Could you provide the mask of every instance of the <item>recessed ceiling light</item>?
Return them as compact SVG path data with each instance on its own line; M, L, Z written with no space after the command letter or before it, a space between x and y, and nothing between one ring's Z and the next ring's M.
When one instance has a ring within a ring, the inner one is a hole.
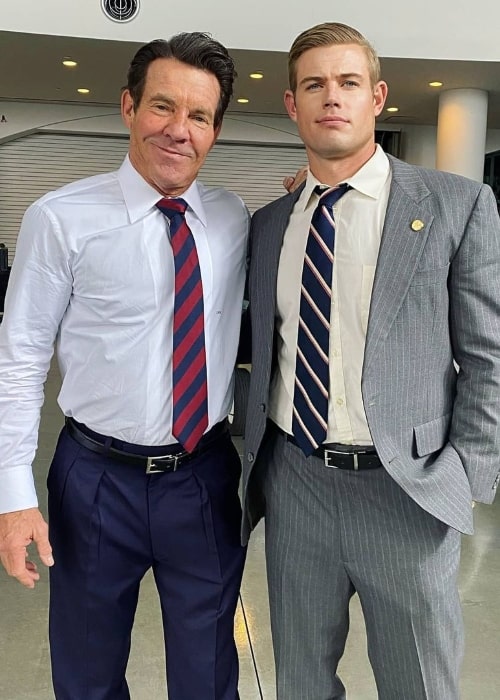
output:
M434 87L440 87L444 84L442 82L438 81L431 81L433 82L429 82L429 86Z
M262 79L264 76L262 72L258 71L254 72L253 71L250 75L249 73L249 77L253 79Z
M90 93L90 89L84 88L79 88L77 89L78 93L83 94L88 94Z
M399 110L399 108L397 107L388 107L387 110L389 112L398 112Z
M75 67L78 65L77 62L69 58L65 58L62 62L63 65L67 67Z
M249 99L245 98L239 98L238 97L237 102L241 104L245 104L249 103Z

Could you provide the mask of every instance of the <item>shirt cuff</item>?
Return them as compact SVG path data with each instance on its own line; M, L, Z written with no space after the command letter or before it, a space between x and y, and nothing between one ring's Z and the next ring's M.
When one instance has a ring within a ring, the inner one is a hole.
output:
M30 508L37 507L38 501L34 484L32 468L28 465L12 468L4 469L0 468L0 513L7 513Z

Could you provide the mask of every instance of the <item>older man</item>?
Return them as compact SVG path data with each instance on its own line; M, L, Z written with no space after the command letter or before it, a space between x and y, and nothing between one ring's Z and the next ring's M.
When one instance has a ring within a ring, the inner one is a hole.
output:
M129 697L125 674L140 581L148 568L153 570L163 610L169 700L237 700L238 666L233 633L234 616L245 554L239 540L240 505L238 495L240 460L229 436L226 419L230 408L245 274L248 215L242 200L225 190L205 187L195 179L218 135L232 92L234 65L225 48L205 34L191 33L145 44L131 61L121 114L130 131L130 151L119 171L77 182L43 197L28 209L22 224L0 334L0 524L0 556L8 572L29 588L39 579L34 565L26 560L26 545L35 540L43 563L51 566L50 636L54 687L57 700L124 700ZM55 338L63 380L59 403L67 419L48 475L50 539L38 508L31 470L45 380Z

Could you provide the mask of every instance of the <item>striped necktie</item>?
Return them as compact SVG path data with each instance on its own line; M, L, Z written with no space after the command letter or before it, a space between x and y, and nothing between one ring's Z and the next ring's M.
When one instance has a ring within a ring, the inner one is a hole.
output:
M172 431L174 436L189 453L194 450L208 424L206 355L205 351L203 289L195 241L185 219L187 204L182 198L169 199L163 198L156 205L170 221L170 237L174 255L175 277L175 291L173 337L173 422Z
M321 196L312 218L306 248L302 276L292 425L292 430L295 440L306 456L310 455L318 445L325 441L327 430L329 387L329 350L331 298L335 232L335 224L333 216L333 205L350 188L345 184L335 188L323 189L318 185L314 191Z

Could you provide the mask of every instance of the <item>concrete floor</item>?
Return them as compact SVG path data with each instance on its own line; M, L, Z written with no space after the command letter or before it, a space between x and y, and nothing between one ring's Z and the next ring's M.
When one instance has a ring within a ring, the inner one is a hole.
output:
M497 603L500 591L500 497L494 506L476 506L476 536L464 538L460 585L464 608L467 637L467 647L462 680L462 700L498 700L500 696L500 623ZM41 581L34 591L25 590L2 571L0 575L0 700L48 700L52 698L47 637L47 573L43 572ZM274 674L264 562L263 531L260 525L251 541L236 620L235 629L240 658L240 700L274 700ZM166 698L164 675L163 646L159 606L152 578L148 575L143 582L134 631L132 651L127 675L133 700L159 700ZM365 633L359 605L356 599L352 602L352 621L346 652L339 671L347 688L349 700L376 700L377 694L366 652ZM35 472L42 506L45 500L45 478L56 438L62 424L62 417L55 401L58 385L58 373L52 369L48 379Z

